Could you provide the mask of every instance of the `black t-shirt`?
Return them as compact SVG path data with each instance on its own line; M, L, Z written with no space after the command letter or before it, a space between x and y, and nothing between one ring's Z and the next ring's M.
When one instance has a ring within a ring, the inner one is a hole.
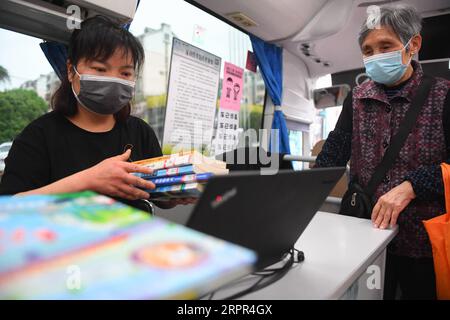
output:
M17 136L5 161L6 166L0 185L0 194L13 194L39 188L95 165L107 158L121 154L130 147L132 148L130 162L163 155L155 134L151 127L141 119L131 116L124 122L117 122L111 131L98 133L90 132L78 127L58 112L52 111L33 121Z

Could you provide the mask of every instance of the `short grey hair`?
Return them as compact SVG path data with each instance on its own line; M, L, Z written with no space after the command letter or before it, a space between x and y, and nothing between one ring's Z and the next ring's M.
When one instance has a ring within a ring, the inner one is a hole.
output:
M373 17L380 26L386 26L391 27L393 31L397 34L404 46L413 36L420 34L422 27L422 19L415 7L408 5L398 5L396 6L391 6L375 7L375 14L380 16ZM361 27L358 38L359 44L361 48L366 37L375 27L368 21L371 19L370 15ZM370 6L367 11L370 12Z

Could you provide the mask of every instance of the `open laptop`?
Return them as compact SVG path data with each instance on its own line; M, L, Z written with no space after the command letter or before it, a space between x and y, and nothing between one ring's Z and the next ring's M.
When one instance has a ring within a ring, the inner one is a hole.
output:
M301 171L282 171L274 175L260 175L259 171L238 172L223 176L218 176L209 180L201 197L195 207L187 223L188 227L254 250L258 255L259 259L256 267L259 269L279 261L294 245L330 192L345 171L344 166L334 168L324 168Z

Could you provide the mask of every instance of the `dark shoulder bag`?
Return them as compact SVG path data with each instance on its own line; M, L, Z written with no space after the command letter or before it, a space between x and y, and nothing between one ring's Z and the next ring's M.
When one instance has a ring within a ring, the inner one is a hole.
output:
M407 112L397 134L393 137L390 145L386 151L383 158L376 168L371 178L366 187L362 187L357 180L351 181L348 188L341 201L340 214L362 218L370 219L374 204L372 198L378 186L382 181L394 163L398 155L408 136L415 124L418 116L427 98L431 88L434 82L434 78L428 76L424 76L416 94L413 99L411 106Z

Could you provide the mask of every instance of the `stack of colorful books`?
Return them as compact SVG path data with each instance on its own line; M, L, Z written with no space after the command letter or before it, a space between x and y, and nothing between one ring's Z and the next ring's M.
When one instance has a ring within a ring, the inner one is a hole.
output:
M197 298L251 272L257 257L253 251L170 222L125 205L110 198L90 192L72 194L19 196L21 197L0 196L0 299L191 299Z
M228 170L225 162L206 157L196 151L182 152L170 155L147 159L134 162L136 164L145 166L154 170L152 174L133 173L137 176L154 183L156 188L152 190L145 190L150 193L151 200L165 201L177 198L198 198L201 194L208 179L215 175L221 175L228 174Z

